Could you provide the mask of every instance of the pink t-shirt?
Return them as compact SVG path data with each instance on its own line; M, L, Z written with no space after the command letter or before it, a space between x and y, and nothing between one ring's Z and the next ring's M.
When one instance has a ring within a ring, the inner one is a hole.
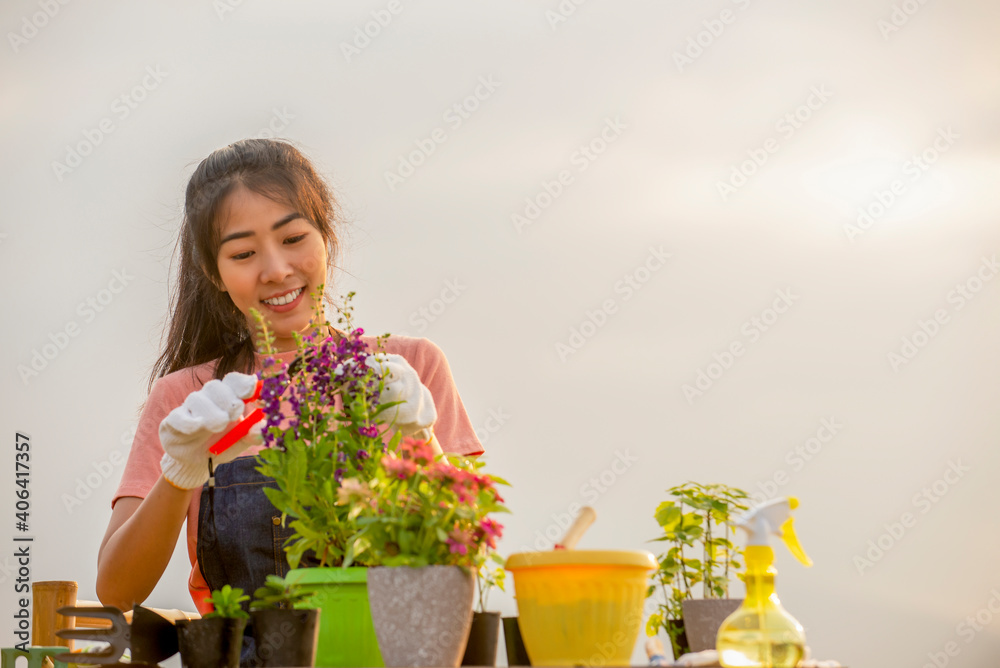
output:
M159 424L169 412L181 404L190 393L197 390L214 377L215 361L169 374L155 381L142 411L132 446L112 507L122 497L144 498L161 475L160 463L164 453L158 434ZM448 361L440 348L428 339L392 335L384 344L384 352L402 355L416 371L433 396L437 417L434 427L434 433L444 452L468 455L482 454L484 450L476 435L453 380ZM193 493L187 516L186 531L188 553L192 568L188 583L192 598L199 611L208 612L212 606L202 601L211 593L197 563L196 552L200 490ZM376 343L375 337L361 336L362 340L373 350ZM276 356L288 363L296 353L292 351ZM243 456L254 455L262 446L247 448ZM261 369L263 357L257 356L257 372ZM250 413L255 406L247 404L244 415Z

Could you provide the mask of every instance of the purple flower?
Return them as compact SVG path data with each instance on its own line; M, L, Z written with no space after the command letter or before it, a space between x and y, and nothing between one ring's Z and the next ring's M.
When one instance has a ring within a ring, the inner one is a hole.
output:
M281 396L288 384L287 368L282 368L278 373L265 376L263 380L260 400L263 405L263 409L267 418L264 429L263 438L265 446L270 447L275 444L276 437L272 432L272 427L277 428L281 420L280 407ZM275 360L269 357L264 361L271 360L271 365L275 365ZM284 450L283 442L277 446Z

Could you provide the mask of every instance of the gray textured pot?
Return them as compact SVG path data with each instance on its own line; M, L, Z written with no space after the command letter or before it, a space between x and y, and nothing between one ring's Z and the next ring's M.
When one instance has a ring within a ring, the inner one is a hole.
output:
M687 640L691 652L696 652L716 649L716 642L718 631L723 621L742 604L743 599L692 599L682 601L684 627Z
M458 667L463 656L472 620L475 579L474 573L455 566L429 566L421 568L399 567L375 567L368 570L368 593L372 619L384 663L389 668L419 666Z

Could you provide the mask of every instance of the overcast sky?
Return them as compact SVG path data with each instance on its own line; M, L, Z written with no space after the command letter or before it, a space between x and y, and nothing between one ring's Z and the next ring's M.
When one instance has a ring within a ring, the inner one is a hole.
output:
M357 291L358 323L370 331L429 337L444 349L492 470L512 481L502 554L549 546L571 504L592 502L599 516L579 548L656 549L653 511L669 486L689 480L728 483L763 496L798 495L798 535L816 565L807 571L778 548L779 595L805 628L815 655L853 666L922 665L954 641L961 652L948 665L978 668L1000 653L1000 625L984 624L999 584L993 564L1000 548L997 507L998 301L998 86L997 5L984 0L801 2L770 0L643 2L284 2L216 0L139 3L12 0L0 6L1 183L0 272L9 298L3 321L2 430L31 435L33 579L77 579L82 598L95 599L96 555L166 316L171 260L185 184L198 160L232 140L274 134L294 140L330 181L342 206L344 251L335 292ZM186 556L179 550L148 604L189 609ZM14 607L12 576L0 559L0 608ZM13 535L14 498L7 493L0 507ZM509 592L494 602L510 615L517 607ZM981 632L960 624L979 613ZM11 631L0 627L0 646L12 645Z

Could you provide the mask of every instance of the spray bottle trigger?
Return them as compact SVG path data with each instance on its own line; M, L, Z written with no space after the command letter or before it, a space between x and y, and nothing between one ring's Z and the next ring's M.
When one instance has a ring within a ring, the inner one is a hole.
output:
M781 526L781 536L789 551L804 565L808 567L813 565L813 563L801 546L796 535L793 524L794 518L790 516Z

